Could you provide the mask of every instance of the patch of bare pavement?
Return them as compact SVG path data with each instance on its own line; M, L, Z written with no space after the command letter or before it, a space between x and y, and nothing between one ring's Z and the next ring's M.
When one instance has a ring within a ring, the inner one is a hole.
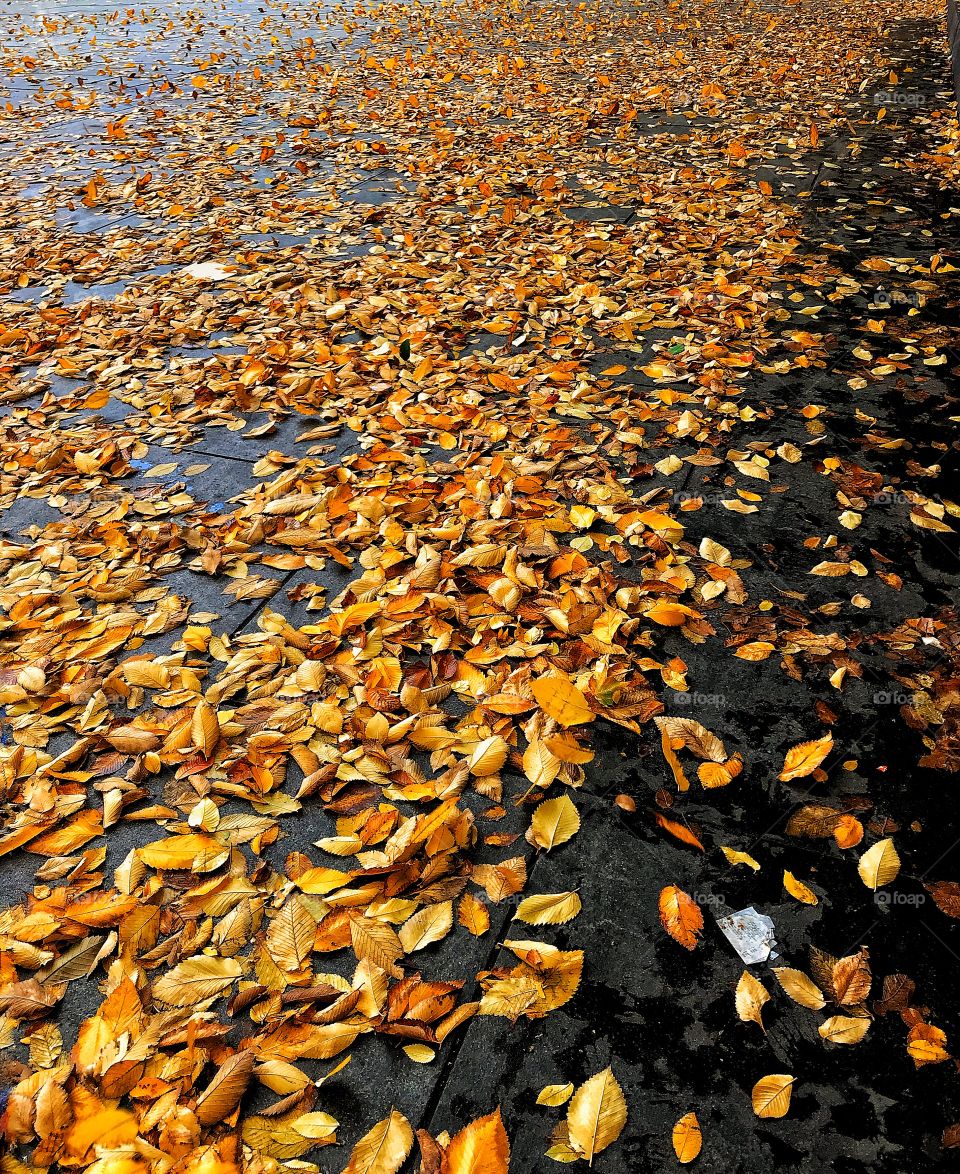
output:
M892 1172L950 1168L960 1147L958 972L960 752L958 258L960 144L940 5L922 2L369 3L21 4L0 0L0 776L5 909L0 915L1 1174L80 1169L94 1174L541 1173L559 1162L606 1172L658 1170Z

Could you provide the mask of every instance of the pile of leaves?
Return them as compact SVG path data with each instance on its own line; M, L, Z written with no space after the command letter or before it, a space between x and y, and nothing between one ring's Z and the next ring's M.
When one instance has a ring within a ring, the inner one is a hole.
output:
M715 682L692 679L692 656L707 649L720 681L727 661L778 662L792 681L824 676L838 696L865 673L858 626L873 592L903 587L891 556L856 540L889 483L829 437L831 409L817 382L835 367L837 338L818 318L860 302L879 272L926 297L954 270L942 256L847 259L811 245L801 206L759 172L796 165L847 122L847 98L877 69L893 5L875 0L851 10L830 0L810 41L807 5L479 5L457 11L420 3L358 5L350 12L278 5L220 28L221 13L14 17L0 53L11 97L0 118L15 147L19 192L0 197L8 232L0 239L0 502L12 520L0 539L0 774L5 816L0 853L31 879L0 916L0 1046L6 1049L3 1171L79 1168L99 1174L250 1174L328 1168L314 1151L342 1143L326 1093L351 1081L351 1058L378 1042L411 1064L443 1063L476 1016L537 1021L574 1000L590 957L548 941L554 928L596 915L575 892L530 892L527 876L541 853L577 851L578 797L610 725L656 750L654 822L670 841L708 852L683 803L773 781L698 719L669 712L672 699ZM818 1014L825 1044L859 1044L877 1015L901 1014L906 1052L917 1066L947 1062L949 1041L904 974L886 975L878 1000L866 948L835 958L812 944L809 971L778 963L772 973L791 1002ZM862 806L788 789L826 781L837 714L822 700L781 766L791 836L825 844L872 893L900 873L896 832ZM926 766L958 770L958 653L953 611L942 607L878 635L911 698L902 716L927 742ZM429 1134L388 1102L339 1162L346 1174L394 1174L416 1153L422 1174L502 1174L511 1149L492 1087L489 1113L451 1133ZM835 495L837 533L802 537L811 597L791 579L772 601L755 584L770 555L747 536L803 471ZM625 1130L630 1106L609 1067L581 1083L543 1088L538 1104L566 1109L543 1148L557 1162L592 1161ZM945 331L874 320L845 359L850 389L947 364ZM911 531L953 541L958 504L921 487L930 468L914 462L901 502ZM693 952L707 929L695 897L670 882L654 895L666 935ZM796 1075L768 1074L752 1088L758 1118L786 1116ZM731 1014L760 1025L770 990L747 970L732 993ZM954 123L911 166L954 174ZM701 1153L701 1123L687 1111L671 1134L681 1164ZM63 75L37 86L42 39L54 38ZM762 867L749 850L717 841L718 867ZM812 880L784 871L784 889L802 905L820 901ZM793 378L810 388L799 408L765 389ZM940 910L958 916L956 881L929 888ZM866 451L897 450L862 412ZM234 493L224 469L239 454L248 483ZM98 129L75 143L66 127L80 116ZM198 587L212 579L224 594L215 611ZM175 71L149 47L157 37L176 55ZM930 672L923 641L944 656Z

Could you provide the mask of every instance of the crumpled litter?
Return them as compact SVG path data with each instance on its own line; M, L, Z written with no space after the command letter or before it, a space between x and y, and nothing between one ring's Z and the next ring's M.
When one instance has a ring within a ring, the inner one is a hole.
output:
M717 919L718 926L746 965L767 961L771 956L775 958L776 934L774 923L770 917L759 912L751 906Z

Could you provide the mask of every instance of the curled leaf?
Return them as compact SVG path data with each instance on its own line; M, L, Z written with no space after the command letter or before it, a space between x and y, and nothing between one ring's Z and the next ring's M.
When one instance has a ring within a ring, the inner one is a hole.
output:
M814 905L819 904L819 899L814 891L808 886L799 880L790 872L785 870L783 874L783 884L788 893L803 904Z

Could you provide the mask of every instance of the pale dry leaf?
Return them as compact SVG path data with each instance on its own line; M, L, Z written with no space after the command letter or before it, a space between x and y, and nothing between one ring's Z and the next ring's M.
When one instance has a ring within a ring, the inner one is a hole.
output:
M568 1105L567 1123L571 1145L591 1164L595 1155L608 1147L619 1137L627 1121L627 1105L621 1088L612 1071L609 1067L590 1078L578 1088Z

